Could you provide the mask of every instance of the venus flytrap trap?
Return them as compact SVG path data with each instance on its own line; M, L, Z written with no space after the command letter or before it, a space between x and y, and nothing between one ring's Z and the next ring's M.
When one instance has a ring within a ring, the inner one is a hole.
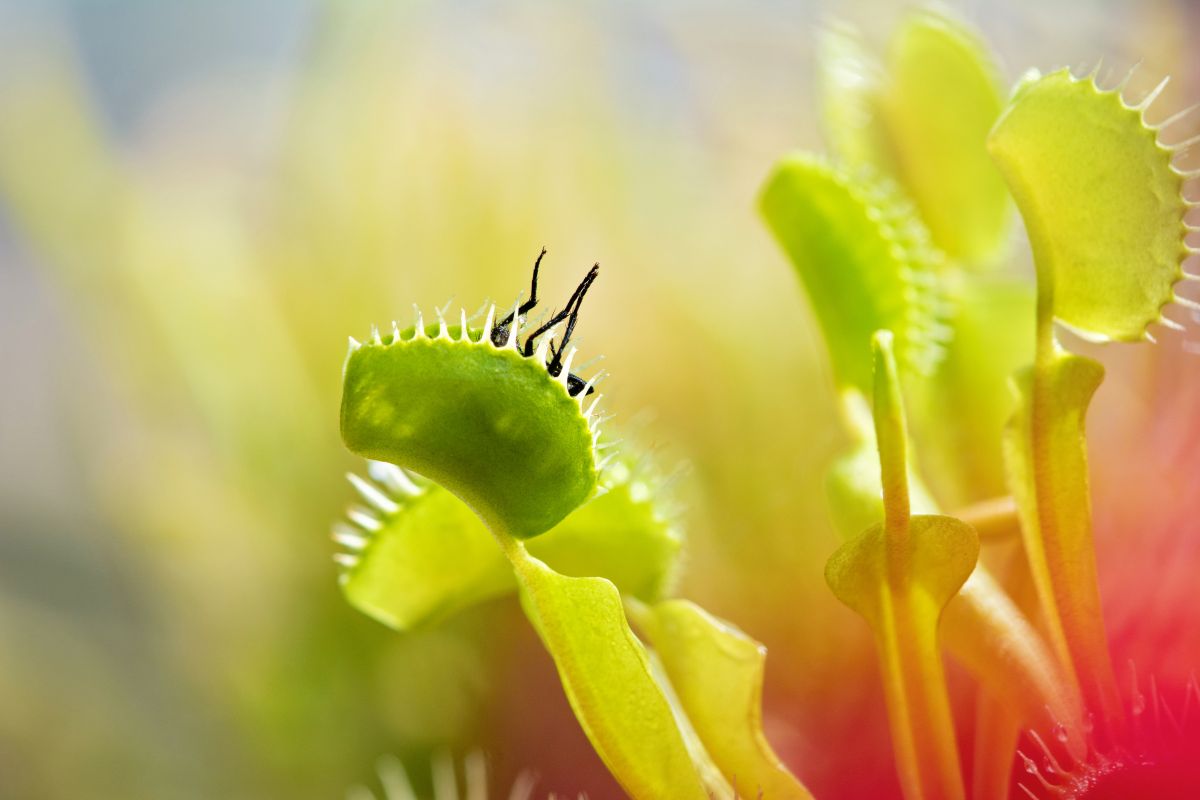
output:
M649 796L670 786L693 787L688 793L701 798L704 792L665 697L651 676L646 655L627 626L618 590L605 578L572 578L557 573L529 554L522 541L544 533L589 498L596 486L599 469L596 404L582 388L573 396L566 385L569 367L553 377L546 361L553 332L520 341L526 308L515 306L511 314L499 320L493 306L478 331L461 321L453 330L442 318L427 328L420 317L409 331L394 330L385 340L375 331L363 346L352 342L344 373L342 431L347 447L361 455L418 472L457 496L478 515L507 557L527 613L554 658L573 708L601 757L631 793Z
M440 314L437 322L426 327L419 313L416 325L402 331L394 323L392 332L382 337L376 328L363 345L352 339L345 367L341 427L346 447L368 458L403 465L444 486L470 506L494 532L523 540L545 532L590 496L597 483L598 398L590 402L582 389L572 396L566 385L569 370L552 377L545 362L552 332L544 336L531 358L516 349L522 321L515 307L506 331L492 306L481 329L473 331L462 323L450 326ZM500 345L492 339L500 332Z
M352 342L344 373L342 432L349 448L368 458L368 478L349 476L365 505L352 508L334 531L343 588L353 606L400 631L431 623L482 600L517 590L523 608L554 660L571 706L598 753L623 787L635 798L751 796L768 786L772 797L804 799L810 796L772 752L761 731L762 646L684 600L664 600L672 589L682 540L675 522L662 508L660 479L642 461L602 440L595 384L572 374L569 342L593 269L561 313L536 329L524 317L536 302L537 264L529 300L501 319L492 307L479 329L462 313L457 325L423 323ZM647 648L626 622L626 608L654 650ZM556 322L566 325L557 346L552 342ZM733 701L722 692L737 688Z
M368 480L353 474L348 477L368 507L352 506L345 519L334 526L333 538L344 550L335 555L345 596L357 609L402 632L430 624L484 600L517 591L514 573L482 521L463 503L442 487L414 476L389 463L368 461ZM666 595L674 584L683 537L661 494L662 480L647 463L632 463L620 454L601 474L597 496L568 515L550 531L527 542L531 553L565 575L605 575L626 596L652 603Z
M999 173L981 144L1005 102L999 71L979 34L952 18L934 11L916 11L904 20L891 39L885 63L874 57L856 30L844 24L829 27L819 35L818 85L822 118L831 150L844 171L860 173L864 170L897 184L899 201L914 205L940 268L927 278L935 282L942 342L953 341L953 346L942 348L931 378L914 386L915 435L930 445L919 453L922 468L943 502L958 507L1006 493L997 432L1008 418L1007 379L1033 341L1023 327L1005 324L1012 317L1032 314L1032 287L995 270L1006 256L1012 204ZM897 334L898 355L904 363L904 331L883 324ZM976 410L971 416L956 412L966 404Z

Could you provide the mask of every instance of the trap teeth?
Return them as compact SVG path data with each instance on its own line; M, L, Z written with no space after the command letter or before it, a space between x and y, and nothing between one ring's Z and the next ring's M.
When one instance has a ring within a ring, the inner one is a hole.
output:
M380 489L353 473L347 473L346 477L368 505L385 514L392 514L398 511L401 506L383 493Z
M353 569L359 564L359 558L355 555L343 553L337 553L333 555L334 562L339 566L346 569Z
M1200 108L1200 104L1187 107L1156 124L1154 127L1161 131L1177 123Z
M495 316L495 305L489 305L483 326L481 342L490 342Z
M600 394L596 396L588 407L584 412L584 417L591 418L593 413L596 409L600 400L604 396Z
M1158 323L1171 330L1179 332L1183 332L1186 328L1179 323L1165 316L1159 316Z
M1135 107L1139 110L1144 111L1155 101L1168 84L1169 80L1169 76L1165 78L1150 91L1143 98Z
M560 381L564 387L568 386L569 377L572 363L577 351L573 346L568 352L563 362L559 376Z
M375 481L394 493L400 495L415 496L421 493L421 489L402 468L388 462L378 461L368 461L368 475Z
M1196 135L1174 144L1170 146L1170 149L1177 151L1185 150L1185 149L1200 142L1200 135Z
M370 514L366 510L359 508L351 508L347 513L347 518L353 523L364 530L373 533L382 528L382 522Z
M596 429L601 425L614 418L615 414L611 413L600 415L593 424Z
M331 537L334 542L347 548L354 551L362 550L368 543L368 539L365 535L344 530L335 530Z
M1134 63L1115 87L1111 90L1119 95L1123 96L1124 92L1134 75L1142 64L1140 60ZM1166 80L1161 83L1165 86Z
M519 301L513 305L512 320L508 330L508 338L504 346L507 348L512 348L517 347L518 330L520 326Z
M588 393L593 387L594 383L594 377L588 380L582 388L576 395L582 408L584 400Z
M551 340L556 332L557 328L555 327L546 332L541 338L538 343L536 351L534 356L536 363L545 365L546 358Z

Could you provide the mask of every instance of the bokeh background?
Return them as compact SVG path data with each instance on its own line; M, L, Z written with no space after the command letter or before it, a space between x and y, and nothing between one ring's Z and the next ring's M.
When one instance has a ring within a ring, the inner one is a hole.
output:
M823 147L813 97L813 41L820 24L843 17L881 43L903 7L879 2L502 2L197 2L0 0L0 798L332 798L371 778L380 754L401 756L420 785L437 754L486 753L498 792L526 768L540 775L539 790L619 797L570 716L550 663L511 600L492 602L434 629L401 637L355 612L338 595L327 530L352 497L342 474L361 465L339 445L337 407L346 336L449 300L468 307L515 298L541 245L550 248L542 278L547 297L564 297L594 260L603 266L579 327L584 353L606 355L610 404L667 462L691 465L677 491L687 505L688 565L681 591L768 644L767 729L778 750L822 798L852 797L852 776L892 774L885 728L862 724L880 705L866 628L827 593L820 572L836 541L824 509L821 469L838 446L828 368L802 293L753 211L756 189L773 161L789 149ZM1189 2L1022 2L952 4L988 36L1011 82L1024 69L1108 60L1118 72L1139 58L1147 75L1176 74L1168 104L1197 99L1200 58L1192 42L1200 17ZM1115 372L1099 398L1092 434L1099 461L1147 437L1162 358L1139 346L1101 355Z

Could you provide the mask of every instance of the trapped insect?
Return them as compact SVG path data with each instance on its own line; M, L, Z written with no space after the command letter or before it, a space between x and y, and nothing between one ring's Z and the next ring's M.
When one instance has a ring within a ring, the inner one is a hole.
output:
M566 319L567 325L556 350L553 342L548 346L552 357L547 369L551 376L556 377L562 372L562 358L576 325L584 296L598 276L599 263L593 265L570 297L565 307L527 336L523 344L518 342L517 347L525 357L533 356L536 339ZM508 339L510 327L518 316L523 316L537 305L537 286L540 264L547 251L543 247L534 264L529 299L497 323L491 333L491 341L498 347L503 346ZM571 396L576 396L586 388L586 395L595 391L585 381L574 374L568 374L567 382L568 392Z

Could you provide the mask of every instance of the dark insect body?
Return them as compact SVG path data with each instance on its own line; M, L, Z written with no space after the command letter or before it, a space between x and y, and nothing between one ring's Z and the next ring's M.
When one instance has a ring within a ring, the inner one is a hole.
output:
M594 264L577 287L562 310L553 314L551 318L526 337L524 343L517 342L517 348L526 358L533 355L537 338L566 319L567 325L564 334L560 337L558 349L551 343L549 349L552 357L546 369L552 377L558 377L562 371L562 358L576 325L584 296L598 276L599 264ZM509 330L516 317L525 315L537 305L537 286L540 264L547 251L543 248L534 263L529 299L496 323L491 333L491 341L498 347L504 346L509 336ZM567 377L568 394L577 397L587 386L587 394L594 393L594 388L588 387L585 381L576 375L569 373Z

